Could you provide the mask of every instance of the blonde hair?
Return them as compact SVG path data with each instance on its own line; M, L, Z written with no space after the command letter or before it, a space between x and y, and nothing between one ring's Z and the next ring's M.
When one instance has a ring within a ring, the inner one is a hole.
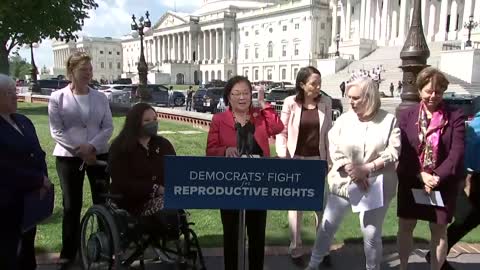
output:
M430 81L432 85L432 88L436 90L437 88L443 92L444 91L448 88L449 82L448 80L442 72L435 68L431 67L425 67L417 76L416 83L419 93Z
M69 56L69 57L66 63L66 65L67 77L71 80L72 80L73 70L79 66L80 65L87 62L91 62L91 58L87 53L78 51L73 53Z
M349 89L354 86L358 87L362 90L363 94L363 98L366 103L365 118L371 118L377 113L381 106L380 94L378 89L378 85L375 81L370 78L358 78L352 82L348 83L346 89L347 94Z

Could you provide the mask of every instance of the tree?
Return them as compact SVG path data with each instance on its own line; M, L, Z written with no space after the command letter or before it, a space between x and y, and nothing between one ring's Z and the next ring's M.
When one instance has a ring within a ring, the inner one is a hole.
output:
M11 52L18 46L35 42L48 38L68 41L77 38L76 32L82 29L85 19L89 18L88 11L99 7L94 0L57 0L53 1L49 0L2 0L0 7L0 73L9 74L9 57Z
M32 67L30 63L27 62L27 61L17 54L16 54L9 58L9 67L10 75L15 78L20 79L25 79L25 75L31 75L31 71Z

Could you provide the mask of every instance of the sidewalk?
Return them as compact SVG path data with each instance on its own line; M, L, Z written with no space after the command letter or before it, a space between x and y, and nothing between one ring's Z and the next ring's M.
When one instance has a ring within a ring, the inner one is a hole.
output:
M364 263L363 246L359 244L342 245L334 246L331 254L333 267L329 268L319 268L322 269L337 269L360 270L365 269ZM459 270L476 270L480 269L480 244L464 244L462 243L454 247L450 253L448 259L452 266ZM287 253L287 247L267 247L265 253L266 253L264 270L301 270L292 263ZM204 250L207 269L212 270L223 270L222 248L209 248ZM417 244L418 249L415 250L410 257L410 266L409 270L426 270L430 269L424 258L426 252L427 245L423 244ZM398 269L399 261L396 245L390 244L384 244L384 255L381 269ZM54 260L59 254L48 254L47 258L40 256L38 258L39 265L38 270L55 270L56 266L52 264ZM146 270L164 269L160 265L153 263L146 263ZM79 266L72 269L73 270L83 269Z

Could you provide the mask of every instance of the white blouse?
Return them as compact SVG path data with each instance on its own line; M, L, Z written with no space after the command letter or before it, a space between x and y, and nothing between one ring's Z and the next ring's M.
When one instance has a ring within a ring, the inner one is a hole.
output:
M329 151L333 164L328 176L328 183L331 192L344 197L348 197L347 187L352 181L349 176L341 176L338 169L348 164L365 164L373 161L380 157L386 166L376 172L372 175L383 174L384 188L384 197L388 201L395 195L398 178L396 173L395 162L397 162L400 152L401 143L400 130L396 119L394 115L380 109L371 121L361 122L353 111L349 111L338 118L328 135L330 144Z

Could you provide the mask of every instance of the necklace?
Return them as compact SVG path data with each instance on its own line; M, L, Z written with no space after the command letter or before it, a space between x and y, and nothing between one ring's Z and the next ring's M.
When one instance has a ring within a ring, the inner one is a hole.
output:
M242 127L243 126L250 120L250 115L251 114L247 113L243 116L241 117L237 117L236 113L234 112L232 112L234 120L235 123L239 123Z

